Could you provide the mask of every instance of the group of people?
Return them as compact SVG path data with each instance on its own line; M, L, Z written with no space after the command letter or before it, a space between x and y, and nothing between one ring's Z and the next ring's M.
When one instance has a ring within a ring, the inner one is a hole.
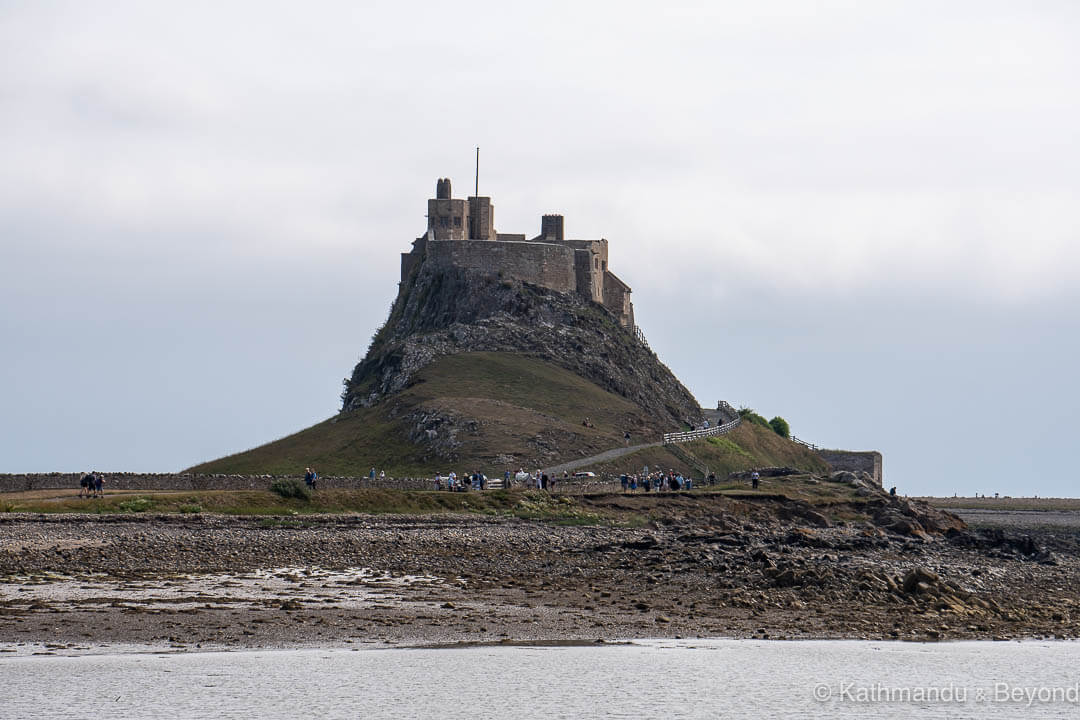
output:
M462 492L473 490L488 490L488 477L483 473L476 471L470 474L460 475L452 471L448 475L436 474L434 481L435 490L440 491L444 490ZM527 472L522 468L515 473L507 469L503 475L502 488L510 488L515 484L530 489L554 491L558 476L549 475L538 468L534 473ZM561 480L568 480L570 476L568 472L564 472Z
M104 478L101 473L95 471L84 473L80 480L80 486L79 497L103 497L103 486Z
M532 473L527 472L521 467L518 472L514 475L514 481L523 486L529 489L536 489L553 491L558 478L554 475L550 476L539 469ZM504 477L504 487L511 487L510 477L510 473L508 470ZM561 479L568 480L570 475L565 470Z
M487 485L487 479L486 475L478 471L460 476L456 472L452 471L445 477L438 473L435 476L435 491L445 490L453 492L465 492L469 490L485 490Z
M318 478L317 473L314 469L308 467L305 471L304 480L307 487L312 490L316 489L316 483Z
M641 490L645 492L682 491L688 491L693 489L693 479L673 470L666 471L644 472L640 474L630 474L624 473L620 475L620 484L624 493ZM713 485L716 479L714 474L710 474L708 482Z
M647 467L642 474L630 474L624 473L620 475L620 485L624 493L641 490L645 492L682 491L691 491L694 487L694 481L690 476L686 476L672 469L666 472L660 471L648 472ZM757 471L753 471L750 476L753 489L759 489L760 475ZM710 472L704 480L710 486L717 484L716 474Z

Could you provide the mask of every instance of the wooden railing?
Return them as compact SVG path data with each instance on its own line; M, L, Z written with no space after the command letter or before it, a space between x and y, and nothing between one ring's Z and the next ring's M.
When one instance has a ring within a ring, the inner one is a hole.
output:
M815 451L819 449L819 447L813 444L798 438L794 436L791 436L791 441L801 445Z
M731 431L741 423L742 418L740 417L726 423L705 429L690 431L670 433L663 434L663 444L667 445L670 444L686 442L703 438L724 434Z
M633 327L633 333L635 338L645 349L650 350L650 347L642 331L639 326L635 325Z

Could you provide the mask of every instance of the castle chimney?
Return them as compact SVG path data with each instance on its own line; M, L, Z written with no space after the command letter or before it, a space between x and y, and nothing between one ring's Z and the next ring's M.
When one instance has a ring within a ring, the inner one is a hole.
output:
M556 214L544 214L542 218L541 236L550 241L564 241L564 219L562 215Z
M441 178L437 180L437 186L436 199L451 199L451 182L449 178Z

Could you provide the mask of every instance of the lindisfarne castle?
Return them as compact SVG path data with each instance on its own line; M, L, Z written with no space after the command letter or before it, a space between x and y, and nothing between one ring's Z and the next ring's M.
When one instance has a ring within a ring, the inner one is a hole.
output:
M494 230L494 208L490 197L474 196L466 199L452 198L450 179L438 179L435 198L428 200L427 233L416 239L410 252L401 254L401 280L404 285L415 268L422 262L494 273L559 292L576 293L603 306L617 318L620 326L635 332L633 306L630 299L631 289L609 269L607 239L566 239L564 235L564 219L562 215L542 215L540 234L529 239L526 234L499 233Z

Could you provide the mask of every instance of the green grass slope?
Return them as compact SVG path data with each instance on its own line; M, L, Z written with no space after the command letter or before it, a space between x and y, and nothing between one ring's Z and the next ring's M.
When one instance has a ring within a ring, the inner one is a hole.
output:
M720 478L731 472L747 470L757 467L792 467L810 472L824 472L828 470L827 463L806 447L779 436L771 430L756 424L744 422L730 433L685 444L684 448L705 464Z
M372 466L396 476L479 469L490 475L500 473L510 465L536 466L596 453L621 445L623 432L629 429L636 442L656 438L672 428L661 427L637 406L564 369L533 357L510 353L477 352L443 357L420 371L417 383L376 406L344 413L289 436L253 449L189 468L190 473L282 474L303 472L303 467L314 466L322 475L366 475ZM431 442L412 443L409 439L417 413L450 415L459 429L454 460L440 455ZM587 416L594 427L586 428L581 423Z
M827 464L818 456L803 446L781 437L772 431L755 424L745 422L727 434L681 444L678 448L688 453L705 465L721 479L725 479L729 473L764 467L792 467L809 472L818 473L827 471ZM696 477L700 474L692 469L685 461L661 446L644 449L590 469L595 472L611 473L638 472L646 465L653 469L673 469L683 473L690 472Z

